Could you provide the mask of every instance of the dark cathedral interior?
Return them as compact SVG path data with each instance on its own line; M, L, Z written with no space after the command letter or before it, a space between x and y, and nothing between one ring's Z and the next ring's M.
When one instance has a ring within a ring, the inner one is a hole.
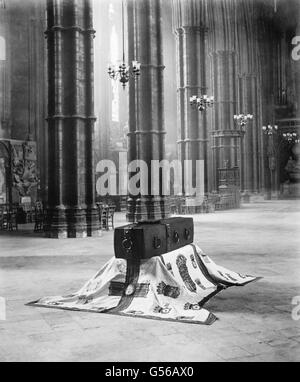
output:
M144 361L155 362L300 361L299 233L300 200L300 1L294 0L0 0L0 361ZM242 286L252 282L244 288L233 288L209 299L228 286ZM156 161L167 165L157 170L153 165Z

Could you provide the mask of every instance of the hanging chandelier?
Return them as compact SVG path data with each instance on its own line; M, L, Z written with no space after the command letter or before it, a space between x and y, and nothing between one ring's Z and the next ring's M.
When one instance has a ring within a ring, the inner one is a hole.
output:
M199 111L203 111L207 109L207 107L212 107L214 102L214 98L213 96L209 97L205 94L203 96L199 97L198 97L195 95L191 96L190 99L190 103L191 107L198 110Z
M293 132L292 133L290 132L286 132L288 133L283 133L282 135L284 139L285 140L289 143L299 143L300 141L298 136L297 133Z
M124 90L125 88L127 83L131 77L133 78L137 78L140 74L140 70L141 64L137 61L132 61L132 66L126 64L125 61L125 49L124 26L124 3L122 0L122 44L123 50L122 57L122 61L120 64L110 65L108 67L108 74L111 79L120 81L123 87Z
M269 124L267 126L263 126L262 129L264 134L269 135L269 136L277 133L278 131L278 126L276 125L273 126Z
M237 115L234 115L234 119L240 126L242 130L245 128L249 121L253 119L253 115L251 114L241 114Z

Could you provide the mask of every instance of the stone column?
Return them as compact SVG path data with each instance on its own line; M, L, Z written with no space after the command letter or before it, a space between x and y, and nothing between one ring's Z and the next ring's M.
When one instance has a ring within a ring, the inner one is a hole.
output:
M258 25L260 10L255 2L250 2L246 0L238 1L237 41L238 57L238 113L249 113L253 115L253 120L247 124L245 136L242 140L241 145L242 156L241 157L241 188L245 195L261 191L263 183L263 143L261 129L263 124L262 119L262 112L261 105L262 101L261 86L261 78L259 70L259 37L260 29Z
M10 70L11 62L10 53L9 14L6 7L0 3L0 42L1 46L0 59L0 138L9 138L11 133L9 119L11 110L10 103L11 85Z
M298 130L300 127L300 68L299 49L297 51L297 57L298 59L296 60L292 58L291 61L292 75L291 73L292 81L296 84L294 85L295 87L294 94L292 98L293 103L294 107L294 115L296 119L295 124ZM300 36L300 4L297 4L295 11L295 14L297 14L296 20L297 20L294 30L295 30L293 38L295 36ZM292 49L297 47L296 46L297 45L292 45ZM299 43L298 41L297 48L298 46L299 47ZM289 52L290 53L290 57L291 57L291 53Z
M138 80L131 82L129 89L129 162L136 159L142 160L146 163L148 170L148 191L143 191L137 196L129 195L127 217L128 221L136 221L157 219L169 216L166 199L162 194L161 183L161 175L151 173L151 160L163 160L165 155L164 140L165 139L163 101L163 63L161 29L161 5L160 0L129 0L128 5L128 19L129 49L129 62L136 58L141 64L141 74ZM158 179L160 186L156 194L152 194L152 181Z
M210 29L209 48L210 65L211 69L213 94L215 98L213 114L213 154L215 186L217 192L218 184L218 168L231 168L239 166L239 134L234 123L233 117L236 113L237 103L237 65L236 42L236 0L213 0L208 3L208 24Z
M190 106L190 97L194 95L200 96L208 93L206 63L207 35L208 31L206 23L206 2L203 0L198 1L192 0L185 1L173 0L173 28L176 39L177 61L177 84L178 126L178 154L182 164L184 184L184 192L187 204L191 203L195 209L202 204L203 198L199 195L190 197L188 189L188 181L192 187L196 187L196 177L204 184L203 190L208 191L207 182L208 175L207 150L207 115L210 111L199 112ZM204 172L197 173L196 161L204 161ZM192 170L189 174L184 166L184 160L190 160L192 164Z
M261 110L262 122L260 128L264 125L270 124L275 125L275 95L277 94L278 84L278 76L275 70L275 66L278 58L277 53L278 28L274 24L274 16L272 4L264 4L262 3L257 6L257 12L259 12L258 23L257 23L259 30L258 38L259 46L259 58L260 76L262 97L261 106ZM274 137L265 136L261 130L261 134L263 142L262 148L263 154L263 161L264 195L266 199L271 199L274 179L273 168L274 160L271 159L273 155L270 148Z
M242 175L241 180L241 189L245 194L252 193L257 193L261 188L261 153L262 149L261 130L262 122L260 105L261 101L260 84L258 76L254 74L241 74L238 79L239 89L239 110L244 113L249 113L253 115L253 119L247 124L244 138L242 139L241 146L242 155L241 158L241 170Z
M95 126L95 151L97 156L96 161L99 161L103 159L110 159L109 155L110 133L112 129L112 105L112 82L109 78L107 72L107 66L110 62L111 50L110 44L111 42L109 36L111 35L112 27L112 17L109 11L109 1L94 1L94 11L97 16L94 21L95 25L94 26L97 31L95 49L95 63L97 66L95 72L96 77L95 80L102 85L100 86L95 86L95 111L97 119Z
M214 139L213 149L214 151L215 175L218 187L217 169L221 168L231 168L239 166L238 156L240 134L236 129L234 125L233 116L236 112L236 104L237 100L236 87L236 56L235 51L227 50L219 50L211 54L213 69L215 75L213 80L214 84L215 105L214 106L214 126L215 130L212 132Z
M133 80L129 80L129 105L128 130L129 128L128 137L128 151L127 153L128 163L130 163L138 158L136 142L136 136L135 131L137 127L136 114L136 84ZM128 30L128 60L134 60L136 55L136 35L134 26L136 22L136 6L135 1L131 0L127 2L127 16ZM131 193L128 189L127 208L126 217L129 222L133 222L136 221L136 207L137 195ZM137 173L133 171L129 171L128 175L129 179Z
M58 0L48 0L47 5L48 67L48 146L49 150L48 187L48 201L46 217L46 236L60 238L71 237L81 237L99 235L100 231L99 222L96 208L94 203L95 197L93 151L94 106L93 101L93 41L94 31L92 25L92 8L90 0L67 0L63 2Z

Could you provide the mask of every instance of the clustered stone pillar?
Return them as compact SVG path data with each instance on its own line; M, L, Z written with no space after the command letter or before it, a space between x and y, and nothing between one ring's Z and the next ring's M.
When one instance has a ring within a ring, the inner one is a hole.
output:
M267 142L263 144L262 126L266 124L275 124L280 113L287 115L287 105L280 110L277 98L285 97L293 91L291 85L286 89L287 83L292 81L288 62L290 58L282 54L288 50L280 45L280 33L290 33L295 23L291 17L288 29L282 11L285 5L278 5L278 13L274 8L273 2L258 2L246 0L172 0L173 10L174 29L176 36L177 59L178 109L178 134L179 156L180 160L202 158L201 149L204 153L206 174L205 181L207 191L218 191L218 169L239 167L241 175L241 189L248 200L250 194L255 194L265 189L278 188L279 166L271 161ZM189 107L188 100L191 93L204 92L215 96L215 102L211 113L205 112L206 120L197 119ZM234 114L253 114L253 119L248 124L244 133L240 127L233 119ZM203 132L203 138L211 143L207 151L204 145L197 146L199 136L197 132ZM295 89L299 89L299 82L295 77ZM203 74L199 77L199 71L203 69ZM293 4L289 10L293 13ZM290 105L298 103L291 101ZM296 70L296 63L292 66ZM239 171L230 171L237 174Z
M215 192L219 187L218 170L226 168L236 169L240 164L240 143L241 135L240 130L234 122L233 117L237 112L237 101L238 97L237 88L237 61L236 38L236 0L213 0L208 3L209 24L211 29L210 44L209 44L212 87L215 100L213 115L213 131L212 129L213 143L212 147L213 153L213 165L215 184ZM238 174L238 170L233 173ZM239 179L235 179L236 184Z
M260 128L262 147L261 163L263 163L262 171L264 180L264 195L266 199L271 199L274 186L275 159L272 147L274 137L263 134L261 129L263 125L274 125L276 117L275 108L275 96L278 90L278 78L274 71L275 66L278 58L278 49L277 45L278 37L278 29L274 24L274 10L273 5L261 2L257 6L257 39L259 46L259 53L257 56L259 60L261 97L261 106L260 113L261 117Z
M128 136L129 140L128 157L129 164L135 160L142 160L147 166L148 174L147 178L148 182L147 190L141 188L141 192L137 195L129 194L127 209L127 219L131 222L164 218L169 215L168 204L162 192L162 174L151 174L151 160L163 160L165 155L164 143L165 139L163 97L163 73L164 69L162 51L161 24L161 0L129 0L128 6L129 63L135 59L141 63L141 76L135 81L131 81L129 89L129 131ZM153 181L160 182L156 194L152 192ZM130 177L134 175L135 170L129 172Z
M259 39L258 37L260 32L258 19L260 13L255 2L250 2L247 0L243 0L237 3L239 15L237 26L238 67L238 113L248 113L253 115L253 119L248 124L246 128L245 135L242 139L241 146L241 188L244 194L253 193L257 193L263 186L263 147L261 127L262 127L262 114L261 105L262 101L261 86L261 77L259 71Z
M48 164L48 199L45 230L47 236L57 238L95 236L100 234L100 229L98 215L95 203L94 168L93 153L93 131L95 119L94 114L93 87L93 42L94 32L92 22L92 8L90 0L47 0L47 7L48 69L48 147L49 151Z
M0 138L6 138L10 136L9 125L10 103L10 95L11 89L9 67L10 69L10 64L9 45L7 40L9 23L9 19L6 10L0 2Z
M260 93L258 77L253 74L243 74L239 76L239 109L244 113L248 113L253 115L253 120L249 121L245 130L245 136L242 138L241 147L242 154L241 159L241 189L245 194L258 192L262 185L261 180L261 174L260 157L262 152L261 129L262 124L261 120L260 103L261 98Z
M217 170L221 168L231 168L239 166L239 145L240 133L234 127L233 116L236 112L236 56L235 51L229 50L218 50L211 54L213 70L215 74L213 81L214 85L213 84L215 98L214 113L215 128L212 133L214 138L213 146L214 154L214 170L216 171L215 178L217 180L216 185L218 188L218 177Z
M176 38L177 64L177 89L178 121L178 155L181 161L182 167L182 174L184 182L184 194L187 204L197 209L202 203L204 194L202 196L199 188L194 196L189 195L189 189L188 184L194 188L202 184L201 188L204 193L204 184L207 185L207 111L200 112L192 108L190 104L190 97L196 95L200 97L208 92L206 76L206 62L207 34L205 0L186 0L188 1L173 0L173 28ZM183 162L191 161L191 171L188 171ZM202 161L205 166L198 168L196 165L197 161ZM198 177L198 185L196 180Z
M299 57L300 53L298 48L297 52L297 60L293 59L292 61L292 65L294 73L295 85L295 96L296 100L298 100L295 113L296 117L298 121L298 127L300 124L300 61ZM297 46L298 47L299 47L300 26L300 6L298 6L297 17L297 24L295 30L295 36L293 36L293 38L298 35L297 43L298 41ZM295 49L296 45L293 45L293 49L294 47Z

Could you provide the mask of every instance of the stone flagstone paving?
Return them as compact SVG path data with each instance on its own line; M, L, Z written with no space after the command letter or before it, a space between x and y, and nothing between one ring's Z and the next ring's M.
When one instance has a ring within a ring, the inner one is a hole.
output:
M194 216L196 243L219 264L234 270L262 276L262 280L243 287L229 289L215 297L205 306L220 318L211 326L185 324L99 314L28 307L25 303L45 295L65 294L76 290L100 268L113 254L113 232L104 232L101 238L55 240L43 238L40 234L32 234L32 226L21 226L18 233L0 232L0 295L6 299L6 321L0 321L0 361L300 361L300 320L292 320L292 298L300 295L300 237L299 233L300 219L300 206L297 200L267 201L244 205L239 209ZM116 214L116 225L125 224L124 214Z

